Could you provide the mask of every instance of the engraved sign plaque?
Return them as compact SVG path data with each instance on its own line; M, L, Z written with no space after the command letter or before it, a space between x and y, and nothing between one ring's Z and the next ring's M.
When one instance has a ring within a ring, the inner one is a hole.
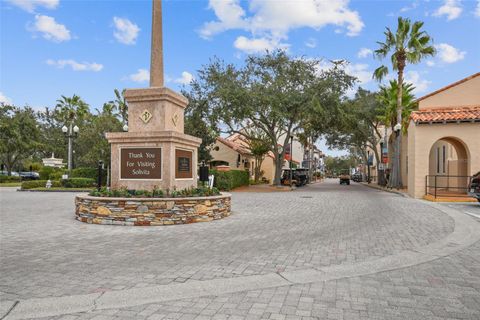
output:
M175 178L180 179L188 179L193 177L192 162L193 157L193 153L192 151L177 149L175 151Z
M155 147L148 147L144 148L140 147L136 147L132 148L121 148L120 153L120 179L161 179L161 148Z

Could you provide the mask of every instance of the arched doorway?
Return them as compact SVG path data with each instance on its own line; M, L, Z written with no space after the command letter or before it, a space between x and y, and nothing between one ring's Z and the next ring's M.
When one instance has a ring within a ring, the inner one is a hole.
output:
M460 139L453 137L445 137L436 141L432 146L429 153L429 173L427 177L427 193L437 196L453 196L466 194L469 180L469 153L467 147Z

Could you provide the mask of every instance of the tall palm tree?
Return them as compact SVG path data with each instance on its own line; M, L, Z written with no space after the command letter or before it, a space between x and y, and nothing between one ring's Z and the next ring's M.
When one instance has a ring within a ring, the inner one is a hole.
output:
M123 124L127 124L128 122L128 106L126 100L124 96L126 89L124 89L120 92L118 89L114 89L115 99L116 100L109 102L114 105L117 110L117 115L119 115L121 119Z
M81 118L88 113L88 108L89 108L88 104L83 101L80 97L74 94L72 97L61 96L61 99L57 100L56 108L59 109L61 115L63 119L66 123L71 123L75 120Z
M377 98L384 108L380 121L381 120L385 126L389 126L393 129L397 122L397 104L398 84L397 80L390 80L388 86L380 86L380 89ZM415 88L413 84L404 82L402 90L402 131L405 135L407 131L411 112L416 109L417 105L413 91Z
M384 59L391 52L390 58L392 65L392 69L397 72L397 99L396 118L398 124L402 124L402 104L404 76L404 71L407 64L418 64L424 57L435 55L435 49L432 44L432 39L425 31L421 31L424 23L418 20L412 24L410 19L399 17L397 29L395 34L387 27L385 33L385 42L377 42L380 47L374 51L375 56L380 59ZM394 147L394 158L392 162L392 171L390 183L390 187L401 188L402 186L400 158L401 138L402 134L398 131ZM380 81L388 74L389 70L387 66L382 65L374 71L373 77Z

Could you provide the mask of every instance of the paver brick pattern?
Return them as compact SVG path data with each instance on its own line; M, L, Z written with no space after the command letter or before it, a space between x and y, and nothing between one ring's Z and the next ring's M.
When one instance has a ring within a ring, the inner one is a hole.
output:
M124 309L112 309L47 318L52 320L69 319L73 320L145 319L151 320L158 319L227 319L231 320L250 319L293 319L297 320L324 319L390 319L401 320L480 319L480 241L476 244L451 256L407 268L364 276L302 285L293 285L261 290L248 291L218 296L211 296L173 301L167 303L143 305Z
M403 250L415 249L443 238L453 231L453 220L433 208L418 201L356 185L338 186L337 181L313 185L292 192L270 193L233 193L233 214L229 218L208 223L162 227L136 227L89 225L74 220L73 194L60 193L29 193L1 190L1 236L0 299L13 300L89 293L187 281L191 279L206 280L222 277L232 277L341 264L349 264L394 254Z

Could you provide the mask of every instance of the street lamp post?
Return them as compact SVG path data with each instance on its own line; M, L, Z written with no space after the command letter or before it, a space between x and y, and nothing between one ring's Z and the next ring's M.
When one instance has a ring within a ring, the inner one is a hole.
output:
M66 138L68 138L68 168L69 174L71 174L72 166L73 139L74 139L78 136L79 128L77 125L73 126L73 122L72 124L71 122L68 128L64 125L62 128L62 132L63 132Z

